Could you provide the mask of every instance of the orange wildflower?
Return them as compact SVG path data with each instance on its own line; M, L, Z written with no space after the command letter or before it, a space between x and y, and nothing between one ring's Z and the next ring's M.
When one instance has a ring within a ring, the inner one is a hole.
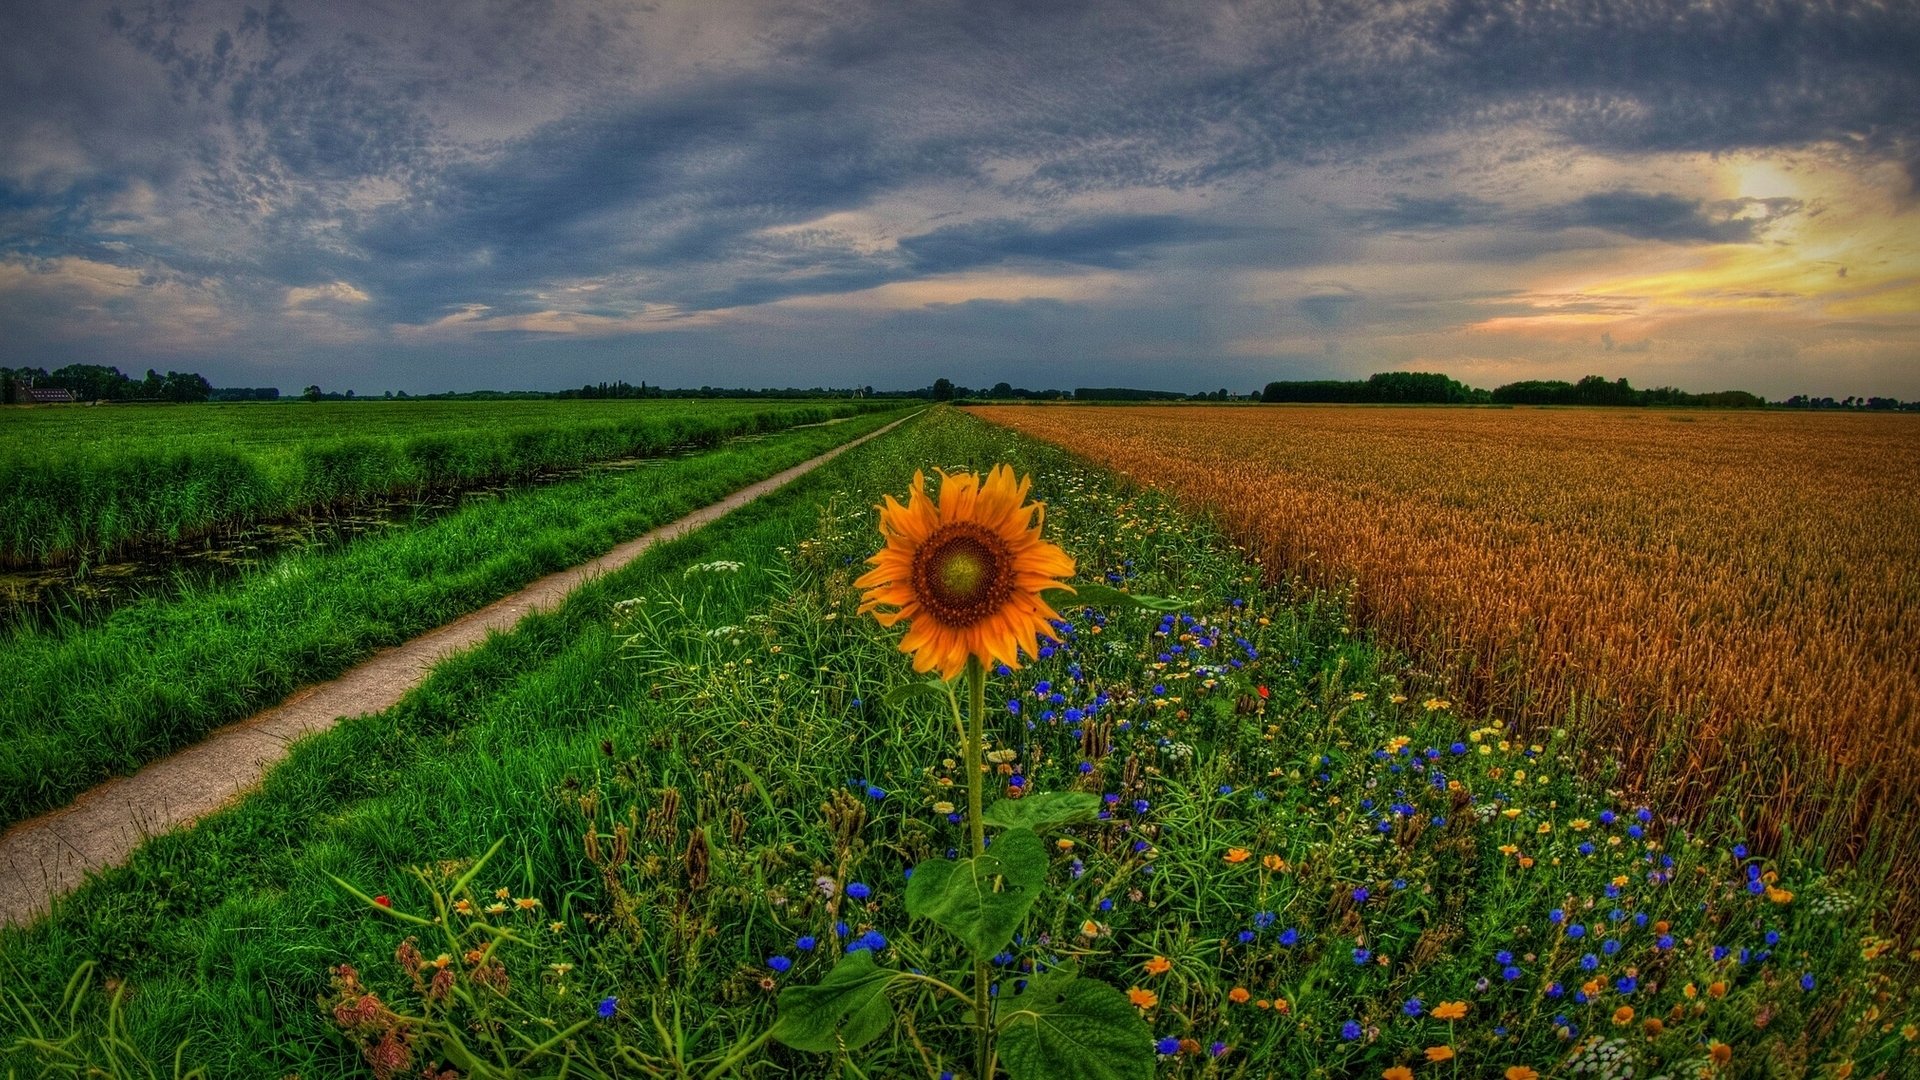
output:
M1172 967L1171 963L1166 957L1156 956L1143 963L1143 968L1148 974L1155 975L1165 974Z
M1539 1075L1533 1068L1523 1065L1516 1065L1507 1067L1504 1073L1506 1080L1539 1080Z
M1612 1015L1612 1022L1617 1026L1624 1025L1631 1022L1635 1014L1634 1009L1629 1005L1622 1005L1616 1009Z
M1453 1002L1444 1002L1434 1007L1431 1014L1436 1020L1449 1021L1461 1019L1467 1014L1467 1003L1463 1001L1455 1001Z
M1450 1060L1455 1057L1455 1052L1450 1045L1443 1044L1426 1048L1425 1053L1426 1060L1431 1063L1438 1063Z
M1406 1066L1400 1065L1387 1068L1381 1074L1382 1080L1413 1080L1412 1070Z
M1137 987L1130 988L1127 992L1130 1003L1141 1009L1149 1009L1155 1007L1158 1003L1157 994L1153 991Z
M1245 861L1250 858L1252 853L1247 849L1235 847L1229 849L1224 856L1224 861L1231 864L1237 864Z
M1236 986L1229 991L1228 1000L1235 1004L1242 1004L1247 1002L1251 997L1250 993L1245 987Z

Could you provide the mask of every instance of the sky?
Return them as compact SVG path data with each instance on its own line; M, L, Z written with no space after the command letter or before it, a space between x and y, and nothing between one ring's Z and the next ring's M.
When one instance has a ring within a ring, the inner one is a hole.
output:
M880 0L443 3L11 0L0 14L0 367L95 363L199 371L220 386L385 390L552 389L618 379L672 386L925 386L931 382L1251 391L1276 378L1357 378L1381 370L1442 371L1475 386L1596 374L1682 389L1920 397L1920 5L1912 3L1419 2L1268 3Z

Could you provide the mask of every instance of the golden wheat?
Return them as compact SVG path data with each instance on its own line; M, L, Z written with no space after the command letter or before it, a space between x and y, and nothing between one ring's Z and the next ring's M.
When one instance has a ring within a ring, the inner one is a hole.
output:
M1476 706L1535 726L1577 715L1622 760L1625 784L1659 788L1670 804L1696 810L1716 792L1737 791L1747 824L1765 838L1786 829L1851 855L1875 837L1889 853L1914 853L1920 830L1920 418L1909 416L1604 410L1011 406L974 409L980 416L1053 442L1212 511L1276 575L1351 590L1363 619L1455 686Z

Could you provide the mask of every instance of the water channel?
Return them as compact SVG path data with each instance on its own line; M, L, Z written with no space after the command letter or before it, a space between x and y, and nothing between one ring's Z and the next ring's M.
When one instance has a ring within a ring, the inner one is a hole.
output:
M180 543L149 547L101 562L0 571L0 628L33 628L98 621L125 603L219 583L264 565L290 551L335 549L363 537L429 521L477 502L593 475L651 470L671 461L716 449L761 441L783 432L741 434L711 445L686 444L649 457L614 459L539 472L527 478L359 504L347 510L255 524Z

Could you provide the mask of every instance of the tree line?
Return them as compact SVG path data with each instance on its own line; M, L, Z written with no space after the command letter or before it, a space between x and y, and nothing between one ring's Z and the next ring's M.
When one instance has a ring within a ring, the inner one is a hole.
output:
M212 397L214 390L208 381L197 373L168 371L163 375L149 368L143 380L130 378L114 366L73 364L50 371L34 367L0 368L0 403L13 404L25 388L64 389L81 401L137 401L204 402Z

